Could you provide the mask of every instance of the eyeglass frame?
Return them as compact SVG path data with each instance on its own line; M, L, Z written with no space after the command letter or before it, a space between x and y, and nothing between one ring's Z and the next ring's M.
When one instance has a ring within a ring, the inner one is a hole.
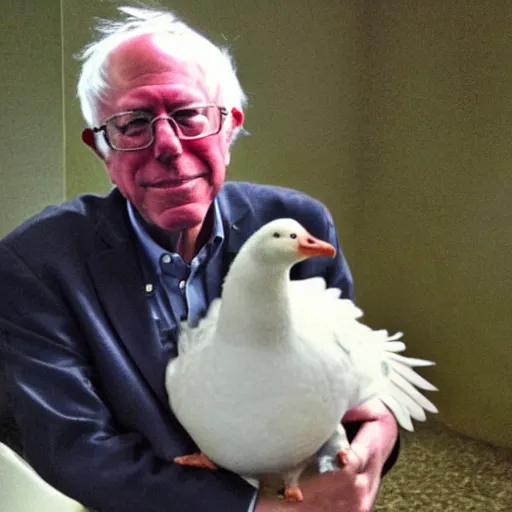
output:
M104 120L103 124L98 127L93 127L92 130L95 133L102 133L107 144L112 150L124 152L129 152L142 150L151 146L155 140L154 122L161 120L166 120L168 121L179 140L195 140L218 134L221 130L225 119L229 114L229 111L224 107L213 104L192 104L177 108L166 115L155 116L149 123L151 131L151 139L146 145L135 148L119 148L114 146L110 140L107 130L107 123L118 116L140 112L141 113L146 113L141 110L131 110L117 113ZM171 116L180 111L200 107L216 107L220 115L219 126L216 131L202 135L187 137L183 135L177 123Z

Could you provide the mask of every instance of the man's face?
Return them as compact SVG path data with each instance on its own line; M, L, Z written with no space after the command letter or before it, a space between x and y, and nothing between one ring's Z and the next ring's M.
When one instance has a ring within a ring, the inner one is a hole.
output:
M113 150L104 158L110 178L120 191L135 207L146 221L165 231L191 229L201 225L214 198L224 182L226 169L229 162L229 139L231 135L224 130L217 134L194 140L179 140L171 125L165 120L159 120L154 125L155 140L150 147L138 151L126 152ZM99 118L101 122L114 114L132 110L149 112L155 116L165 115L178 108L193 104L217 104L216 99L208 89L203 73L194 62L173 58L165 50L165 36L163 42L147 35L143 35L126 42L113 51L109 60L109 87L105 100L99 106Z

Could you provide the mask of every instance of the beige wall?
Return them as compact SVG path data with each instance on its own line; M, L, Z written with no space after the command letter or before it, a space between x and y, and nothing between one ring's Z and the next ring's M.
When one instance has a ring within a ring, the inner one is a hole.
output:
M412 353L439 361L436 369L428 373L441 389L436 398L443 420L468 434L512 446L512 151L512 21L509 2L456 1L419 2L387 2L369 3L365 32L367 73L362 91L366 104L366 128L362 146L362 160L358 172L360 177L356 274L361 302L376 325L404 330Z
M246 2L223 0L194 2L176 0L170 5L207 34L232 46L250 101L246 126L252 134L236 144L229 176L302 188L325 202L333 212L356 279L358 299L373 326L404 330L410 354L436 359L438 367L426 372L442 389L435 397L444 421L471 435L512 447L512 352L509 338L512 331L510 201L512 185L509 150L512 88L512 31L508 1L357 2L334 0L312 0ZM0 141L2 182L0 212L0 229L5 231L41 205L86 191L105 192L110 186L101 163L80 141L82 122L75 93L78 64L72 57L89 38L91 17L114 15L115 6L108 2L62 0L63 69L60 64L60 13L56 2L44 1L27 11L12 0L8 4L15 23L28 22L32 28L23 38L13 26L0 32L3 52L1 87L7 88L10 128L3 122ZM27 128L15 119L18 112L37 124L41 108L45 113L45 129ZM38 80L37 91L23 81L25 76ZM60 102L61 68L64 80L64 102ZM65 123L65 148L61 149L62 119Z
M367 73L363 93L367 103L367 118L360 175L357 262L356 271L362 303L375 323L404 330L412 352L438 360L438 367L429 374L442 390L436 398L444 421L471 435L512 446L512 155L512 21L509 2L456 1L446 2L407 2L409 8L402 8L403 2L372 2L365 33Z
M8 232L26 217L38 211L45 205L62 199L64 183L62 144L63 130L62 117L60 9L58 0L41 0L34 2L11 0L0 0L0 213L0 236Z

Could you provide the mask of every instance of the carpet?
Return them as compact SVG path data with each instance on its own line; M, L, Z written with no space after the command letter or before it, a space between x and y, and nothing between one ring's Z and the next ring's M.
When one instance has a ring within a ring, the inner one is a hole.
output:
M512 450L501 448L461 435L436 420L430 420L424 424L416 424L414 433L401 433L402 449L397 464L385 478L382 484L380 493L373 512L493 512L497 511L512 512Z

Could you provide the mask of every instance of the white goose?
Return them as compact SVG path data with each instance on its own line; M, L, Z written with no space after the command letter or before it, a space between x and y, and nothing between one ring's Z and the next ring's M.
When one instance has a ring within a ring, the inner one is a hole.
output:
M168 364L166 375L166 386L172 410L202 452L175 458L177 463L215 469L217 465L249 478L278 473L285 485L285 500L302 501L298 479L311 458L316 455L320 471L332 470L345 461L349 443L340 420L349 409L377 396L387 405L403 428L413 430L412 419L425 421L425 410L436 413L436 407L416 389L433 390L437 389L414 371L412 367L433 365L430 361L405 357L396 353L406 349L399 333L390 337L386 331L375 331L359 322L362 312L349 299L340 299L340 289L327 289L322 277L291 282L288 271L296 262L315 256L334 256L335 250L331 245L312 236L294 219L278 219L265 225L248 239L234 260L223 285L222 298L213 301L205 318L194 329L183 324L179 339L179 356Z

